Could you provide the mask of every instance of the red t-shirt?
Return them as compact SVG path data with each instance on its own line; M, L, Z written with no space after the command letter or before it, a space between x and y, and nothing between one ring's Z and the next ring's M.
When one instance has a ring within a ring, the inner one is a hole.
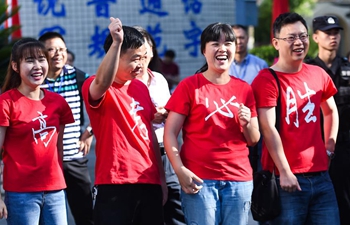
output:
M141 183L160 184L160 177L155 154L153 149L151 125L156 110L151 100L147 87L140 81L135 79L128 85L121 85L114 82L97 105L91 105L89 101L89 87L96 76L92 76L85 81L82 89L83 97L96 140L96 146L95 151L96 155L95 178L95 184L126 184Z
M320 104L335 94L337 91L331 79L325 71L319 67L305 64L304 63L301 71L296 73L284 73L276 71L281 85L281 97L280 134L284 150L286 156L290 167L293 173L299 173L325 171L328 167L328 160L324 143L321 134L320 111ZM252 85L257 103L257 108L273 107L277 106L278 88L275 79L268 69L262 69L253 82ZM273 170L273 162L268 153L266 146L263 144L262 161L262 165L264 169Z
M64 189L66 186L63 174L61 161L58 157L57 142L59 126L64 124L73 123L74 119L70 108L65 99L58 94L44 90L44 98L41 100L32 100L24 96L16 89L12 89L0 95L0 126L7 127L6 134L3 146L4 151L3 155L4 167L4 188L6 191L21 192L28 192L47 191Z
M241 103L250 108L252 117L256 117L255 101L251 87L245 82L234 77L225 85L217 85L210 82L200 73L189 77L180 82L167 104L165 108L170 111L185 115L186 119L183 125L183 143L180 155L184 165L202 179L240 181L247 181L252 180L252 170L249 161L247 143L242 132L237 116L239 104Z

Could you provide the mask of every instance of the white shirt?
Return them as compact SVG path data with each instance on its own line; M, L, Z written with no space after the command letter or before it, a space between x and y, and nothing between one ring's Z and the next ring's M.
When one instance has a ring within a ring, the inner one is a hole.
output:
M168 101L170 97L169 87L167 82L163 75L157 72L153 71L152 72L151 81L149 87L148 87L152 102L153 102L156 107L164 107ZM158 124L154 124L153 122L153 126L159 143L163 143L164 127L164 123Z

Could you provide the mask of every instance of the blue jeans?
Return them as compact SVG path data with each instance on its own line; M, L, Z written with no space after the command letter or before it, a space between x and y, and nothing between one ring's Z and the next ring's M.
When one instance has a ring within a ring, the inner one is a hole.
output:
M331 180L329 176L328 172L322 172L320 175L307 177L302 175L296 175L297 178L302 191L297 191L290 193L281 189L279 177L276 178L280 193L282 211L279 217L270 222L271 225L322 225L326 224L339 225L339 213L335 194Z
M251 197L253 185L252 181L244 182L224 181L208 180L204 180L203 187L197 194L187 194L182 191L181 196L182 206L185 216L186 223L192 225L233 225L231 224L240 225L244 225L248 223L248 214L250 210Z
M67 212L66 208L65 193L63 189L59 191L31 192L20 193L18 192L5 192L5 203L7 207L8 212L7 225L32 225L36 224L43 225L67 225Z

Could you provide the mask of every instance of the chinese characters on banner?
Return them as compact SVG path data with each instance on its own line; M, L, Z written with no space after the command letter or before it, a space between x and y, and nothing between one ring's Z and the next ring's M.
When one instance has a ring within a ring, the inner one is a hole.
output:
M36 38L48 31L55 31L61 33L64 37L68 48L72 50L76 55L76 65L90 74L94 74L100 62L104 56L103 46L105 38L109 34L108 26L110 16L120 18L123 24L128 26L139 25L144 27L154 37L158 51L160 56L163 56L165 51L169 49L175 50L177 56L175 61L179 64L182 77L189 76L202 66L204 59L201 55L200 50L200 36L203 28L211 23L216 22L234 23L234 1L231 0L221 1L219 5L217 2L208 0L77 0L73 1L65 0L17 0L21 8L20 13L23 36Z

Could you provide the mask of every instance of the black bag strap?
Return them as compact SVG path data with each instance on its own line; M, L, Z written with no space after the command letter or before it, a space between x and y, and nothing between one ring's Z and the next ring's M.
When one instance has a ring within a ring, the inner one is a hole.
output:
M276 113L276 119L275 126L278 132L280 128L281 114L281 90L280 83L278 77L276 73L273 69L269 68L269 70L274 77L276 81L278 89L278 93L277 104L275 109ZM275 176L275 165L272 173L273 179Z
M75 68L77 84L79 92L80 98L80 118L81 126L84 125L85 121L84 114L82 93L81 88L82 90L82 86L86 78L86 73L76 68Z
M76 73L76 76L78 88L80 91L85 80L86 73L76 68L75 69Z
M276 109L275 107L276 113L276 121L275 126L278 132L280 128L280 123L281 117L280 119L281 111L281 89L279 80L277 75L273 69L269 68L269 70L274 77L276 81L278 89L278 95Z

